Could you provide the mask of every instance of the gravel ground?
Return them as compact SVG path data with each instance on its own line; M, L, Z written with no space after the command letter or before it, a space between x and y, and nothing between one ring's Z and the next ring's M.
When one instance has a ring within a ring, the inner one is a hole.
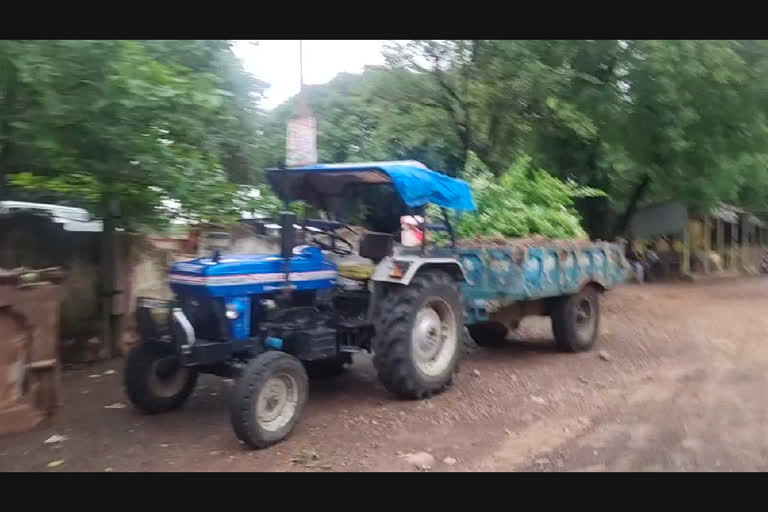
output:
M249 451L236 440L230 428L227 397L232 383L205 375L184 409L159 416L144 416L130 407L122 389L121 360L65 372L61 412L54 421L31 432L0 437L0 471L555 471L768 470L768 403L763 399L768 379L768 314L768 279L742 278L664 285L626 285L604 296L600 344L592 353L562 354L555 351L547 318L528 318L505 347L481 349L465 361L453 387L442 395L420 402L394 400L378 383L369 357L359 357L348 372L337 378L313 381L304 417L288 440L267 450ZM66 436L63 441L44 443L53 435Z

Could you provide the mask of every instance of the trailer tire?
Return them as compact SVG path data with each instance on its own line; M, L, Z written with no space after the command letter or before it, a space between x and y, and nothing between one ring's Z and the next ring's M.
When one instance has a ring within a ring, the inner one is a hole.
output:
M505 344L507 335L509 330L506 326L501 323L488 321L490 322L481 322L468 327L470 334L477 344L481 346L499 346Z
M411 399L422 399L442 391L451 385L461 357L465 351L465 334L462 298L455 280L448 274L439 270L426 270L418 273L408 286L399 285L390 287L380 303L375 320L374 353L373 361L380 380L387 390L402 398Z
M124 385L128 398L135 407L147 414L158 414L179 408L184 404L194 390L197 379L197 371L191 368L178 366L178 360L171 350L154 343L141 343L131 349L126 359L124 374Z
M305 368L299 360L288 354L278 351L269 351L261 354L249 362L236 383L233 391L230 408L231 423L237 438L252 448L261 449L280 442L290 434L302 413L307 399L309 383Z
M559 350L567 352L576 352L587 351L593 347L599 335L599 294L595 287L588 285L578 293L558 298L554 302L550 316L556 346Z

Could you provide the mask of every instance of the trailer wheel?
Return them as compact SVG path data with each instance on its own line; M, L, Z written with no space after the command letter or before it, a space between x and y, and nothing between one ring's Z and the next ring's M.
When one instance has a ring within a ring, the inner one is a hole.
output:
M277 351L270 351L261 354L249 362L235 385L230 408L232 426L237 438L253 448L264 448L282 441L290 434L301 415L307 399L309 383L307 373L299 360L288 354Z
M589 350L594 346L599 334L599 296L597 290L592 286L587 286L576 294L558 298L553 305L551 313L551 322L556 345L560 350L570 352L577 352Z
M470 334L477 344L481 346L499 346L505 343L508 332L508 328L504 325L498 322L492 322L481 322L468 327Z
M194 369L180 366L178 356L169 349L152 343L141 343L132 349L127 357L124 373L124 384L127 396L135 407L147 414L155 414L169 411L181 407L190 396L196 384L197 373Z
M375 334L373 342L374 356L373 361L380 380L389 391L403 398L420 399L442 391L450 385L464 349L464 334L462 299L455 280L445 272L433 270L418 273L408 286L392 286L382 301L375 322Z

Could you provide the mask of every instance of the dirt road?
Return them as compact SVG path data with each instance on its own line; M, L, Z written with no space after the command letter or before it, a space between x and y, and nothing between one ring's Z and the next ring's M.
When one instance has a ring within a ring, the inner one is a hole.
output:
M482 349L465 362L452 390L423 402L395 401L377 382L369 359L361 356L349 372L335 379L313 382L308 409L290 440L264 451L247 451L234 438L228 421L227 396L231 384L212 377L202 378L194 396L182 411L154 417L140 415L129 406L121 388L120 361L67 372L61 411L55 422L32 432L0 438L0 470L21 471L306 471L415 470L402 455L426 450L433 456L432 471L541 471L768 470L768 334L768 278L742 278L703 283L622 287L604 297L601 343L594 352L574 355L555 353L546 319L526 319L514 340L507 347ZM62 442L44 443L54 433L68 438ZM46 466L53 461L64 461L53 469Z

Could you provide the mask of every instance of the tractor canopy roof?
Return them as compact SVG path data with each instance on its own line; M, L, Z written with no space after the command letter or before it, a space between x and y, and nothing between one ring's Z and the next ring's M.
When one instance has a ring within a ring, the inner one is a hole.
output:
M388 188L392 187L407 208L417 208L430 203L459 211L474 211L475 207L469 185L463 181L429 169L423 164L417 161L389 161L382 162L319 164L268 170L267 175L268 180L278 196L285 201L302 200L313 206L325 209L335 206L351 190L359 190L359 185L383 185Z

